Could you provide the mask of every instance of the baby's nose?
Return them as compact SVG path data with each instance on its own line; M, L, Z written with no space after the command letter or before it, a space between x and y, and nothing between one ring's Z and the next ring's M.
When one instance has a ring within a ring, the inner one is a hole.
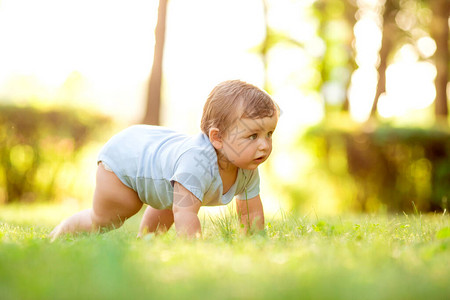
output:
M261 139L261 143L260 141L258 149L261 150L265 150L269 148L270 144L270 142L265 139Z

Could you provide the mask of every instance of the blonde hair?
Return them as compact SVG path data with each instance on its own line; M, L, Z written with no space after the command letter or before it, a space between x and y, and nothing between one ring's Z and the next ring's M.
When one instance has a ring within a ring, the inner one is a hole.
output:
M210 128L218 128L220 132L226 133L227 129L235 123L239 118L249 118L253 119L271 117L276 113L278 114L279 110L278 106L268 94L254 85L238 80L229 80L218 84L210 93L204 106L201 124L201 131L208 136Z

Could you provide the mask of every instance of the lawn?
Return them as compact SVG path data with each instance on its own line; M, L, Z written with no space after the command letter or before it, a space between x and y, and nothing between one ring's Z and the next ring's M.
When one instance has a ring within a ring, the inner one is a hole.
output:
M202 240L186 240L177 238L173 229L163 236L148 235L141 240L135 239L140 216L130 219L122 228L108 233L65 237L50 244L47 235L60 218L69 214L69 210L59 206L2 206L0 210L0 299L162 299L181 298L206 299L450 299L450 218L448 214L350 215L331 217L289 215L282 212L266 219L265 233L248 236L240 234L236 218L230 209L214 217L202 212L203 236Z

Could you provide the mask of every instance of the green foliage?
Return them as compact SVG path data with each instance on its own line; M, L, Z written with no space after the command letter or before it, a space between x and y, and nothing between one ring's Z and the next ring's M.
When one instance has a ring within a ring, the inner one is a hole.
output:
M342 178L349 178L353 183L355 197L348 196L340 201L354 201L350 204L355 210L372 211L384 207L391 211L402 211L409 212L417 209L421 211L431 211L448 209L447 200L450 196L450 133L448 129L432 128L398 128L387 125L344 126L329 122L311 129L305 136L304 141L316 149L316 156L329 174Z
M319 0L314 2L313 9L315 17L318 22L318 34L325 46L325 51L318 61L317 69L320 71L321 77L318 88L323 94L325 102L325 113L335 111L346 110L348 105L347 101L346 92L350 83L351 75L356 68L353 46L354 41L353 28L356 22L356 14L358 7L354 1L344 0Z
M29 106L23 107L8 105L1 105L0 113L0 202L10 203L23 201L46 200L52 199L58 186L56 180L61 172L66 168L67 164L76 160L79 153L88 142L111 123L108 118L84 111L71 108L63 108L48 110L44 110Z
M216 217L204 218L203 239L193 241L177 238L173 228L165 235L148 235L138 241L135 237L140 216L132 218L120 229L102 235L94 234L63 238L52 244L45 238L51 227L13 222L20 209L7 207L0 214L0 299L176 299L330 299L446 299L450 294L448 282L450 258L449 219L448 214L387 216L349 215L336 218L311 218L283 213L268 219L264 235L258 234L250 236L237 234L239 226L234 215L222 216L228 220L221 227L211 221ZM45 210L39 206L39 213L27 208L30 217L39 214L41 219L46 219ZM58 207L48 207L48 214L58 214Z

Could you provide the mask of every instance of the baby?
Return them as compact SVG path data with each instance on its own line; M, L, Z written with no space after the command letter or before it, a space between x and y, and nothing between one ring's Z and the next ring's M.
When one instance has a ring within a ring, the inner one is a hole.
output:
M145 202L148 206L145 211L140 225L139 236L153 232L165 232L174 224L178 235L192 237L201 236L201 226L197 215L201 206L224 205L230 203L235 195L237 211L245 230L253 229L260 230L264 229L264 214L259 192L260 180L257 167L268 158L272 149L272 136L277 124L279 113L278 107L268 94L253 85L237 80L221 82L211 92L205 104L201 124L202 133L192 136L187 136L163 127L144 125L136 125L122 131L109 140L99 154L95 189L92 208L79 212L64 220L49 234L52 241L64 233L87 232L120 227L126 219L137 213Z

